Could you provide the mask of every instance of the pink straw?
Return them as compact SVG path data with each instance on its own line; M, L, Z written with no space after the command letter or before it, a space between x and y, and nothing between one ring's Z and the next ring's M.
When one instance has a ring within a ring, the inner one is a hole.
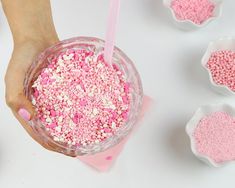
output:
M108 23L106 33L105 43L104 52L104 58L106 62L111 64L112 63L112 59L114 48L115 38L116 32L116 28L119 15L120 5L120 0L111 0L109 12L108 19Z

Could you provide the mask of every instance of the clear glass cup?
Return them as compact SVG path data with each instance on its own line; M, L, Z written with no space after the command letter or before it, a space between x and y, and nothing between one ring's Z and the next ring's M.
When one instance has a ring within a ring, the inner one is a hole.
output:
M29 122L35 132L39 136L41 140L56 149L58 152L73 156L89 155L104 151L114 146L119 143L129 134L132 129L134 125L138 120L142 106L143 95L143 91L141 82L140 77L134 65L130 59L119 49L115 47L113 58L113 63L121 69L126 77L127 80L130 84L130 90L132 99L131 101L129 115L127 120L124 126L120 127L116 134L97 144L75 147L77 146L69 146L66 144L54 141L45 128L41 123L37 116ZM51 60L52 56L58 55L62 52L72 48L73 49L80 48L86 49L91 48L95 49L95 53L98 55L104 51L104 41L100 39L91 37L76 37L62 41L55 45L47 49L39 55L36 59L32 64L27 73L24 84L24 90L26 97L30 100L32 100L32 91L33 93L32 85L39 75L42 69L48 66Z

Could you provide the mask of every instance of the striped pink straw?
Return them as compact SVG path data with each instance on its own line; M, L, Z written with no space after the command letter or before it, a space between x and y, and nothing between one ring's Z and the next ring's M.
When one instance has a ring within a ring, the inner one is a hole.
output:
M109 0L111 1L110 4L108 19L108 22L107 26L105 42L104 53L104 58L106 62L111 64L112 63L112 59L114 48L115 38L116 32L116 28L118 20L120 7L120 0Z

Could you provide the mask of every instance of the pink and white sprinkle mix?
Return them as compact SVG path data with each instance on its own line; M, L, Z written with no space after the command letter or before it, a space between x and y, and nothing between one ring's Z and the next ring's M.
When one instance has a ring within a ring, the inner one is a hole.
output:
M57 56L53 57L48 67L44 68L32 86L34 91L32 102L36 109L37 117L55 141L74 146L85 146L99 143L103 141L116 133L120 127L124 126L128 117L131 97L130 92L130 84L127 82L123 72L116 66L111 66L105 63L102 55L94 55L94 51L86 49L70 49L65 52Z
M212 53L209 60L207 64L207 68L208 68L212 76L214 82L219 85L223 85L226 86L233 91L235 91L235 52L231 51L227 51L225 50L223 51L217 51Z
M207 156L217 163L221 163L226 161L230 161L235 159L235 118L224 112L215 112L201 119L195 130L194 135L196 147L197 151L201 154Z
M213 13L216 5L209 0L172 0L171 5L172 10L174 11L175 15L178 20L189 20L196 24L200 25L210 18L213 17Z

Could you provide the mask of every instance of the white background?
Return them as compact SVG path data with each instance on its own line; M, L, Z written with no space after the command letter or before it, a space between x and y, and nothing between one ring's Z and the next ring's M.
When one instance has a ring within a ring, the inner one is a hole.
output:
M200 66L200 60L209 42L223 36L232 36L235 32L235 0L227 0L224 4L222 17L201 30L194 32L184 32L174 27L160 0L123 0L118 31L117 44L134 62L141 75L145 93L155 99L155 106L129 141L110 172L106 173L99 173L77 160L55 153L50 152L45 150L31 139L11 114L4 101L4 75L12 50L12 38L4 14L0 10L0 55L1 59L0 66L0 188L7 188L78 187L93 188L151 188L155 187L164 188L178 187L183 188L229 188L235 186L235 165L231 165L218 169L211 168L198 161L191 153L188 139L184 131L185 125L200 105L209 103L226 102L235 104L234 98L221 96L213 92L209 86L207 76ZM55 24L61 39L77 36L95 36L104 39L108 5L108 0L53 0L52 5Z

